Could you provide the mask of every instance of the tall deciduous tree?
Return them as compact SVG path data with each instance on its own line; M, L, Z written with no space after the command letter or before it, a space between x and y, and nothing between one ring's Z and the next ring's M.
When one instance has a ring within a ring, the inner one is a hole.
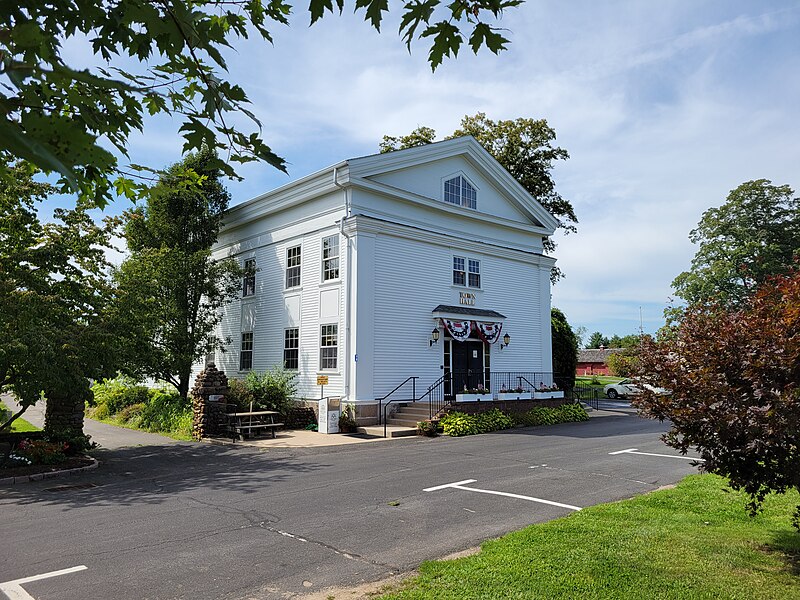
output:
M214 333L223 307L237 296L243 271L235 261L229 258L218 260L211 257L211 247L216 242L223 216L231 197L220 182L220 174L213 151L204 149L167 169L149 196L146 205L127 212L125 216L124 233L130 254L116 273L120 295L117 318L128 323L126 370L135 375L144 375L173 384L183 398L187 397L193 364L222 343ZM187 172L195 173L198 181L187 186L182 175Z
M283 171L285 164L260 138L261 124L250 110L245 90L223 78L228 68L222 53L239 39L255 35L272 43L268 25L287 25L292 3L284 0L49 0L17 0L0 4L0 148L47 171L59 173L61 191L77 192L102 206L110 200L113 189L132 198L144 190L119 165L109 146L126 157L129 134L143 128L145 116L161 113L176 115L185 141L184 152L206 147L226 150L229 161L219 161L216 166L229 175L235 174L231 164L261 159ZM523 0L478 0L445 4L438 0L404 2L399 32L409 48L416 38L430 43L429 62L434 70L446 56L456 56L465 39L476 54L482 46L497 54L509 41L484 19L497 20L506 8L518 6ZM72 39L89 42L93 56L105 66L90 69L64 61L61 44ZM389 6L387 0L357 0L355 7L377 31ZM310 0L309 11L312 25L328 11L343 10L345 0ZM247 132L235 124L241 114L250 118L254 127ZM0 179L12 177L8 169L0 168Z
M563 312L557 308L551 308L551 325L553 368L554 374L559 377L559 383L571 389L574 385L578 360L578 339L567 320Z
M47 399L45 429L49 434L70 437L82 435L84 402L91 397L88 379L102 377L113 371L116 339L106 311L113 295L104 251L108 246L108 230L94 223L80 202L75 210L56 210L53 222L42 224L37 215L36 204L53 191L52 186L34 181L35 168L23 163L12 163L5 155L7 169L14 177L0 180L0 389L11 389L23 408L13 419L44 395Z
M725 304L737 305L747 298L768 276L787 272L800 254L800 198L793 197L794 192L788 185L774 186L769 180L762 179L744 183L732 191L722 207L706 210L696 228L690 232L690 240L699 246L690 270L682 273L672 283L677 295L690 303L712 300Z
M562 228L567 232L575 232L578 220L571 204L558 193L551 174L555 161L568 159L569 155L566 150L555 145L556 133L544 119L523 118L495 121L488 118L485 113L480 112L473 116L464 116L458 129L444 139L468 135L472 136L533 196L552 214L559 219ZM436 137L435 130L423 126L404 136L384 136L379 146L381 153L433 143ZM550 278L554 282L563 276L561 270L554 266ZM545 251L552 252L556 244L548 237L544 242Z
M656 395L645 388L641 397L633 402L646 416L670 421L671 429L665 437L666 443L683 452L695 447L704 461L701 468L728 477L732 486L751 495L750 509L755 512L769 491L782 493L789 489L800 490L800 312L800 269L795 268L787 274L768 278L740 308L709 303L690 305L670 333L655 340L645 337L639 356L638 380L671 390L671 395Z

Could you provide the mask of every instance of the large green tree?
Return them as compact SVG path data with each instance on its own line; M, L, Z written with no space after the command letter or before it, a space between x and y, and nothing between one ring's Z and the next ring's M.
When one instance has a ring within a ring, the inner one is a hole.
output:
M596 349L600 347L600 346L609 347L610 340L599 331L594 331L590 336L587 342L586 348L592 349Z
M557 308L551 308L551 325L553 368L554 375L558 378L559 385L571 389L574 385L578 360L578 339L567 320L563 312Z
M771 275L787 272L800 256L800 201L788 185L774 186L769 180L761 179L744 183L731 191L723 205L706 211L695 229L690 232L690 240L699 246L690 268L676 277L672 285L677 295L690 303L713 301L718 303L736 305L751 295L756 288Z
M459 127L447 139L468 135L472 136L533 196L553 215L560 221L560 226L567 232L575 232L578 220L571 203L559 194L552 176L552 171L555 161L568 159L569 155L566 150L555 145L556 133L544 119L521 118L495 121L487 117L485 113L480 112L473 116L464 116ZM379 146L381 153L428 144L435 141L436 133L434 129L422 126L407 135L397 136L384 136ZM554 267L550 279L554 282L564 276L558 267ZM544 240L545 251L552 252L556 245L549 237Z
M161 113L175 116L185 141L184 152L206 147L223 150L228 159L215 165L228 175L234 175L232 164L261 159L283 171L285 164L260 138L261 124L248 108L249 101L243 88L225 79L228 67L222 53L240 39L254 35L272 43L268 26L288 24L292 3L284 0L18 0L0 4L0 149L60 176L59 189L82 194L101 206L110 200L113 191L132 197L142 193L144 182L130 176L148 169L135 165L120 167L117 156L127 156L128 136L144 127L145 116ZM476 54L482 46L497 54L508 40L484 19L497 20L506 8L518 6L523 0L478 0L443 3L439 0L404 1L399 32L409 48L416 38L429 42L429 63L434 70L446 56L456 56L465 40ZM88 41L98 67L67 63L62 56L65 42ZM355 11L363 11L365 20L378 31L388 7L388 0L355 0ZM328 11L343 11L345 0L310 0L308 8L312 25ZM240 114L249 117L253 125L247 130L238 124ZM11 171L0 166L0 179L12 177Z
M6 169L14 176L0 181L0 389L13 391L22 408L13 419L43 396L47 399L45 429L49 434L73 437L82 434L84 402L91 397L88 378L98 378L113 372L116 349L114 329L109 320L108 307L113 296L105 253L109 245L108 229L95 224L81 202L75 210L56 209L52 222L42 224L37 213L38 203L53 191L52 186L34 181L35 169L24 163L13 163L4 155Z
M167 169L149 196L146 204L127 212L124 218L124 235L130 254L115 273L119 286L118 319L128 324L124 328L126 343L125 370L134 375L147 376L170 383L186 399L193 365L223 342L215 334L222 308L238 295L243 271L233 259L213 259L210 248L215 243L230 196L219 180L221 175L213 150L203 149ZM187 171L195 173L199 179L187 186L181 176Z

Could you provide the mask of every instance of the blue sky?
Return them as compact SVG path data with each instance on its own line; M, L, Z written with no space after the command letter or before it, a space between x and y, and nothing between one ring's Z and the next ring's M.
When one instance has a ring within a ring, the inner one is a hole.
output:
M573 326L622 335L638 331L640 306L645 332L659 328L673 278L688 267L695 250L686 237L708 207L721 205L730 190L749 179L764 178L800 189L800 2L663 0L658 2L529 0L519 8L507 11L502 19L512 43L499 57L483 51L476 58L466 46L457 60L448 60L433 74L426 62L426 48L416 43L410 55L397 35L397 14L391 14L380 35L355 15L328 16L309 29L305 4L298 5L290 27L274 26L274 46L255 40L238 42L228 55L230 78L245 87L264 126L264 138L289 164L290 177L262 164L243 167L244 182L229 182L234 204L343 159L375 152L382 134L404 134L421 124L433 127L442 135L452 132L463 115L484 111L492 119L545 118L558 134L558 142L572 157L554 170L558 190L574 204L580 222L578 234L558 237L557 259L567 277L553 288L553 304L563 309ZM131 140L131 160L158 167L181 158L177 124L162 118L148 123L145 133ZM76 58L85 57L85 48L73 43L67 47Z

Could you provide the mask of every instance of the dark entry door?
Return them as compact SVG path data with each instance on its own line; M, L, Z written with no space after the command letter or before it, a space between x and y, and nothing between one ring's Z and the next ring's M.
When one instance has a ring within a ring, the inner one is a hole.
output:
M466 341L462 342L454 341L452 344L452 363L453 385L453 393L459 393L466 387L470 389L477 388L479 384L483 385L484 380L483 367L483 342L477 341Z

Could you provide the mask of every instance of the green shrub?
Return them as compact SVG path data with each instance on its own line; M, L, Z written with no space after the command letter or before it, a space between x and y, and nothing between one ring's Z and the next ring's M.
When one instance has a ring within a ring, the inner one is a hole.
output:
M98 404L92 407L90 406L87 410L87 416L90 418L100 420L107 419L111 416L108 405L104 403Z
M92 385L93 399L90 403L96 406L107 405L109 415L115 415L127 406L147 402L149 389L145 386L139 384L128 377L120 376L113 379L105 379Z
M479 433L476 417L457 411L449 413L440 419L444 434L449 436L456 437L472 435Z
M579 404L565 404L558 407L536 407L524 413L518 413L514 415L514 421L518 424L529 426L551 425L568 422L575 422L588 420L588 415L583 407Z
M140 421L142 413L147 405L146 403L140 403L136 404L130 405L122 409L115 417L120 421L136 427Z
M140 412L140 420L135 426L153 432L170 432L191 435L192 421L192 408L190 402L180 397L177 393L156 389L149 389L148 401Z
M51 443L59 445L66 456L83 455L89 450L97 447L97 443L91 442L91 436L83 434L76 434L73 430L65 429L49 430L44 436L44 440Z
M438 427L437 423L428 420L417 422L417 434L420 435L430 437L434 437L438 435Z
M514 426L514 422L510 416L495 407L492 410L475 415L476 423L478 429L478 433L487 433L493 431L508 429Z
M239 412L249 411L251 403L255 402L254 396L247 384L244 380L236 379L229 379L228 384L229 390L225 397L227 404L234 404Z
M342 404L338 423L340 431L344 433L355 433L358 429L358 425L356 417L354 404Z
M279 411L283 416L287 415L293 404L292 398L296 391L296 381L297 373L277 366L263 373L259 373L252 371L245 377L245 384L254 397L254 409Z

